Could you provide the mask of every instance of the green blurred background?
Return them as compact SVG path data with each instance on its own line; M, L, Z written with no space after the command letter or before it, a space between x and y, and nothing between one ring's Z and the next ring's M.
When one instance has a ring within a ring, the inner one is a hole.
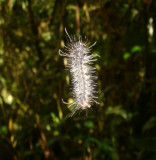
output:
M151 0L59 0L0 0L0 160L156 160L156 0ZM63 48L66 38L64 28L66 27L70 35L79 35L86 36L91 45L97 40L97 44L93 47L92 53L100 55L95 65L97 69L98 82L98 99L99 105L93 105L92 109L78 113L72 117L69 117L70 111L68 105L62 104L61 98L68 102L72 101L72 97L70 87L70 78L69 73L65 68L63 57L58 55L58 50Z

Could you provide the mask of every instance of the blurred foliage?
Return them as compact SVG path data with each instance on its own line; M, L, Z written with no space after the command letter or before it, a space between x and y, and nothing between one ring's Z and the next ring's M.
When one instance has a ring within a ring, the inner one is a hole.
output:
M0 105L0 159L7 160L44 160L42 159L64 160L156 160L156 43L156 0L99 0L95 1L91 0L82 1L62 0L0 0ZM64 29L66 27L70 35L80 34L87 37L90 44L97 43L93 48L93 53L101 55L96 64L98 78L98 99L99 105L93 105L92 109L78 113L72 117L69 116L70 111L66 105L62 103L61 98L68 102L72 102L69 84L69 74L65 69L63 58L58 55L58 51L66 41Z

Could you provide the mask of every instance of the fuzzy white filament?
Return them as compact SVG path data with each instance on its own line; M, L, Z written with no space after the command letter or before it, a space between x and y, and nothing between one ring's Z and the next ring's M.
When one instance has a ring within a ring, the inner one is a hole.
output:
M94 58L99 55L96 55L90 54L91 48L93 46L97 43L95 42L90 48L86 42L82 42L82 40L81 36L77 37L70 37L66 29L65 30L65 31L68 37L68 42L65 46L65 52L63 52L60 50L59 49L59 53L61 56L65 56L67 59L67 67L68 67L71 74L72 89L74 102L68 107L75 105L72 116L77 110L83 110L91 107L91 106L94 102L98 103L95 100L97 97L94 96L95 92L96 84L94 80L98 78L92 74L97 70L91 66L96 59Z

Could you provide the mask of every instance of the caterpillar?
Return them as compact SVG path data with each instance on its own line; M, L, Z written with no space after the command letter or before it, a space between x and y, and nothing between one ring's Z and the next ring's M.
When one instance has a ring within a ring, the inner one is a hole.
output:
M84 110L91 107L91 106L94 102L99 103L94 99L98 98L95 96L97 84L95 81L97 78L97 76L94 76L95 71L96 73L96 68L95 68L91 65L98 59L94 58L100 55L95 55L91 54L91 49L96 43L96 42L90 46L87 42L83 42L81 36L75 37L77 36L71 36L70 37L65 27L65 31L67 35L67 42L65 46L65 53L61 50L59 50L59 54L60 56L64 56L67 60L67 67L69 70L71 75L72 91L74 102L70 104L69 108L73 108L70 106L75 106L71 115L72 116L76 111L80 110ZM67 103L63 101L63 103L68 104L70 103Z

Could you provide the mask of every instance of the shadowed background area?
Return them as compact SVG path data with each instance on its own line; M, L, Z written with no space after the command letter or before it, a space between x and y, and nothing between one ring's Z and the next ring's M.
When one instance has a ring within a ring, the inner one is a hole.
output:
M0 159L7 160L156 160L156 11L156 0L85 0L0 0ZM67 106L61 102L62 97L67 102L72 102L72 98L69 73L65 68L65 61L58 53L59 48L63 50L64 43L66 43L65 26L70 35L82 35L83 39L87 38L90 45L97 41L97 43L92 49L92 53L100 55L95 65L97 69L98 82L98 104L93 105L91 109L76 114L72 117L69 117L70 111Z

